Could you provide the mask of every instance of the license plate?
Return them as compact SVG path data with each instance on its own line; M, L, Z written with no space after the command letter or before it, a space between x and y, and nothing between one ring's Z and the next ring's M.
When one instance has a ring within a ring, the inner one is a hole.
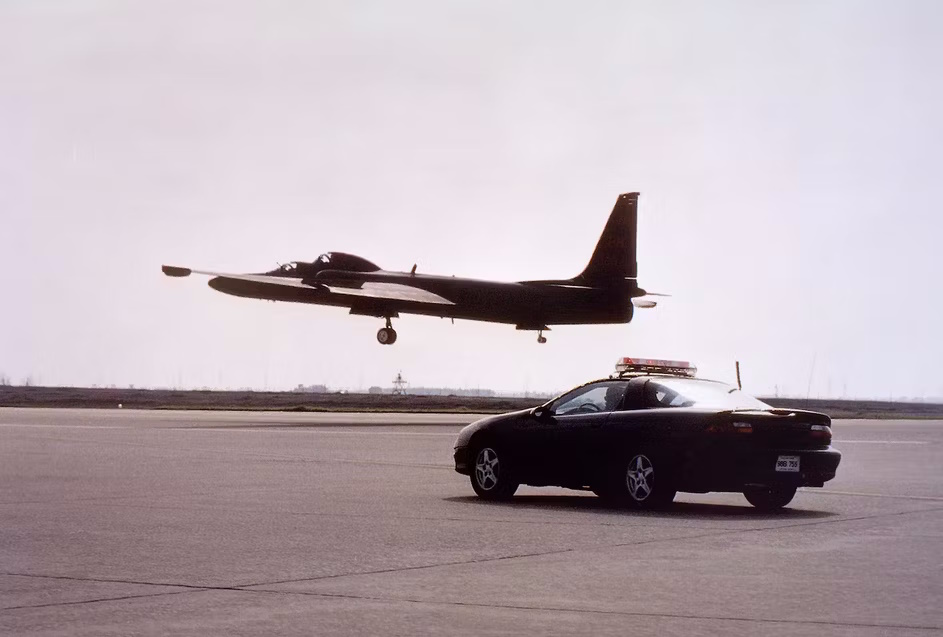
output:
M800 468L800 457L795 455L780 455L777 460L775 470L778 472L799 472Z

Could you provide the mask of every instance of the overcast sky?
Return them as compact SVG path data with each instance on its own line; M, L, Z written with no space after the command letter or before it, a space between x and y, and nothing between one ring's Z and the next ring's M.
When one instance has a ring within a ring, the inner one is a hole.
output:
M348 388L388 385L399 369L412 384L550 392L608 374L619 355L689 359L707 376L730 381L740 359L746 389L756 393L868 396L943 396L941 205L943 198L943 3L935 2L350 2L1 0L0 10L0 373L45 384L288 388L300 383ZM545 346L510 326L407 316L395 321L399 342L386 348L374 340L381 321L333 308L260 302L218 294L198 278L171 279L160 274L161 263L238 272L258 271L332 250L357 253L387 268L505 280L572 277L584 267L619 192L640 191L638 262L642 287L675 295L623 326L554 327Z

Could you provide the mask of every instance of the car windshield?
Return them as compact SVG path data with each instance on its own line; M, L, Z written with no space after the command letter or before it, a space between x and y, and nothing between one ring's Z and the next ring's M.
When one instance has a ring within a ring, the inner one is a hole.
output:
M556 416L606 412L610 412L616 410L621 402L628 383L624 381L610 381L606 382L595 383L578 388L564 395L556 400L551 407L551 412Z
M646 401L648 406L653 408L668 407L695 407L726 410L739 409L769 409L770 406L755 398L744 393L737 388L719 382L685 378L661 378L649 381L646 386Z

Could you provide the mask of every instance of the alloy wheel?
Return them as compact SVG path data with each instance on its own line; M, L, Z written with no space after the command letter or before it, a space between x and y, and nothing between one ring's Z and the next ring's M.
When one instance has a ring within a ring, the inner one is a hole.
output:
M485 491L489 491L493 489L497 486L500 473L500 465L498 457L495 451L489 447L485 447L480 450L476 458L475 471L476 479L479 487Z
M653 466L649 458L641 453L632 458L628 465L626 473L626 486L631 497L638 502L643 502L650 496L654 488L654 471Z

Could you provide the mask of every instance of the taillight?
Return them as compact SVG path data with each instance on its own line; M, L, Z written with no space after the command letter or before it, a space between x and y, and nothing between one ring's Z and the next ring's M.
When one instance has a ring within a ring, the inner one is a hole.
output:
M831 443L832 433L830 427L826 425L817 424L815 425L811 425L810 432L811 437L822 440L827 443Z
M742 434L749 434L753 433L753 426L751 423L741 422L725 423L716 423L709 426L706 430L707 433L718 434L727 434L731 433Z

